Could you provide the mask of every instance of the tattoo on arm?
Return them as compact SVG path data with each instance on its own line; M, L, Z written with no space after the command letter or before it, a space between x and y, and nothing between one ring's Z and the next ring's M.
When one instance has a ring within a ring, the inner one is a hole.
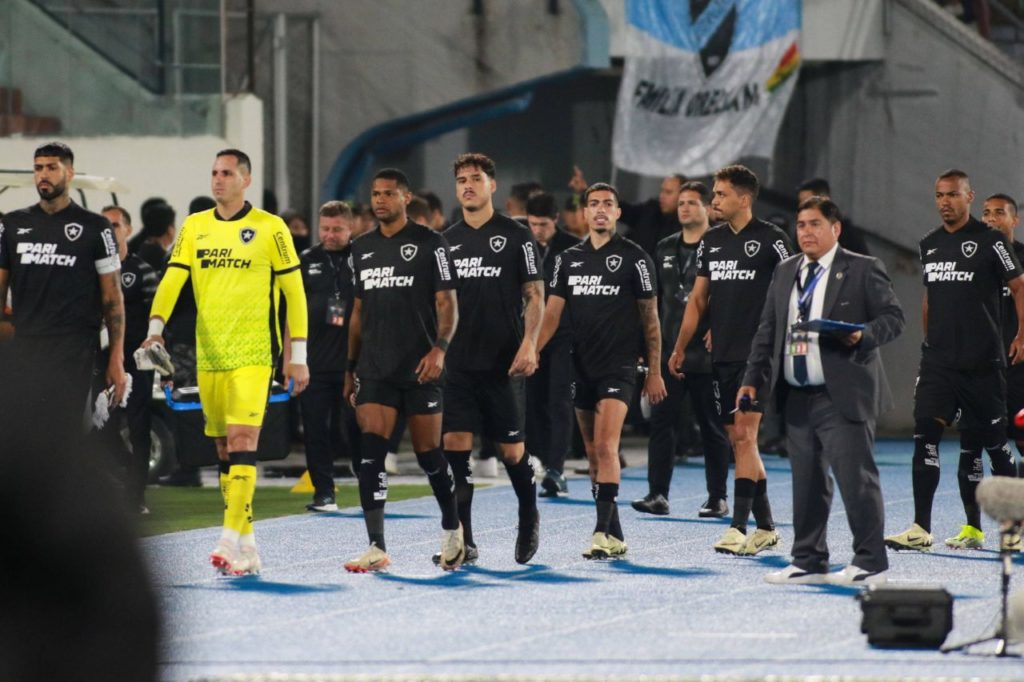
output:
M655 298L637 300L643 328L649 367L652 371L660 370L661 340L660 324L657 309L657 302Z
M456 294L454 290L438 291L435 295L437 318L437 338L450 343L454 335L458 321L458 316Z
M123 297L120 285L120 276L118 271L101 277L101 283L103 313L108 332L111 348L119 347L123 352L124 330L124 308Z
M524 337L531 339L535 345L539 338L544 309L544 283L540 281L533 281L522 284L522 294L524 301Z

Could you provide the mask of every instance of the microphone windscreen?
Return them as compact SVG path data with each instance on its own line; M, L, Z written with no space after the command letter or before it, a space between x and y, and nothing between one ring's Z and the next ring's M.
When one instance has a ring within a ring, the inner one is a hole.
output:
M983 511L993 519L1000 522L1004 521L1019 522L1024 521L1024 479L1000 476L994 476L982 480L977 489L976 498Z

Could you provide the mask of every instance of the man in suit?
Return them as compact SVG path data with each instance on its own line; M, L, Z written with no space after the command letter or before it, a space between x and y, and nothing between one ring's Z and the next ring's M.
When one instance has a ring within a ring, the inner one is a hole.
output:
M743 383L736 396L737 409L745 410L761 389L773 386L776 378L789 389L785 413L793 478L794 536L791 565L764 577L771 584L821 584L860 585L885 581L888 564L883 537L884 511L878 471L872 456L877 415L892 403L878 348L897 337L904 329L904 316L882 263L874 258L859 255L837 246L842 227L837 206L829 199L816 196L801 202L797 219L797 237L803 253L781 262L776 268L749 357ZM829 575L829 553L826 541L826 529L832 498L831 470L838 484L854 539L854 560L845 568ZM794 331L794 323L821 318L864 325L862 330L837 334Z

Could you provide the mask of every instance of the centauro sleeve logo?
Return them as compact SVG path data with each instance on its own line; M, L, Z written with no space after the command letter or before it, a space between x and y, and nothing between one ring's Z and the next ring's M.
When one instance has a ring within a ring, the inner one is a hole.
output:
M290 249L285 235L283 232L274 232L274 239L275 243L282 266L290 266L292 263L292 249Z

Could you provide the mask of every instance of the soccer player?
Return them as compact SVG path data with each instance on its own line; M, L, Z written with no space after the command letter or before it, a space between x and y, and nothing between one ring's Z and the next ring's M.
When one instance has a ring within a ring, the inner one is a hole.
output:
M712 210L724 222L708 230L698 248L697 258L698 274L692 289L672 354L668 362L669 371L678 379L684 377L680 369L686 358L685 349L694 337L705 314L710 316L712 366L715 409L726 428L736 459L732 525L714 545L715 551L736 555L753 555L778 544L779 536L775 528L767 492L766 472L758 450L758 433L766 390L744 410L733 409L761 312L775 266L794 252L790 238L778 227L754 217L752 208L760 187L756 175L743 165L732 165L720 169L714 176ZM747 521L752 510L757 529L747 537Z
M648 448L648 495L632 502L633 508L644 513L667 515L670 509L668 499L676 450L676 428L680 420L683 398L689 393L704 446L705 474L708 497L698 510L699 517L721 518L728 515L727 484L730 457L729 442L714 407L710 354L707 349L708 322L704 319L687 347L683 370L686 376L684 381L666 377L667 398L651 410L651 431ZM678 197L678 217L682 228L679 233L666 237L658 243L654 261L659 269L658 288L663 350L663 371L668 371L668 355L680 327L687 303L697 277L697 249L709 227L708 212L711 196L709 189L702 182L688 182L683 185Z
M81 208L71 200L69 190L75 174L73 150L61 142L52 142L36 148L33 158L34 180L41 201L31 207L6 214L0 224L0 304L6 303L10 287L15 331L11 352L23 360L16 369L42 365L57 370L50 374L66 382L62 387L25 382L31 390L24 400L39 404L40 413L47 411L53 392L59 390L73 408L53 417L60 422L52 425L56 433L69 434L84 432L83 416L89 399L101 320L106 322L110 351L104 380L114 388L114 404L121 402L127 382L124 366L124 303L120 283L120 263L114 236L107 218Z
M473 483L469 460L475 433L495 441L518 500L518 534L515 547L515 561L526 564L538 549L539 523L534 472L524 448L524 378L533 374L538 366L537 338L544 309L544 288L537 249L528 228L512 218L496 213L492 197L497 187L494 161L482 154L469 153L458 156L453 165L456 195L464 217L445 231L458 277L459 327L451 345L444 391L443 439L445 454L454 474L459 515L463 528L467 562L477 559L478 551L472 537L471 514Z
M935 183L935 202L943 224L926 235L919 243L925 290L922 313L925 336L914 398L915 435L912 471L915 514L913 524L905 531L886 538L886 544L892 549L930 551L933 541L931 533L931 510L940 475L939 445L945 427L953 423L959 411L962 447L958 471L967 520L960 533L945 542L949 547L980 548L984 539L980 527L980 511L970 490L981 477L980 451L987 450L994 474L1011 477L1016 474L1012 453L1007 445L1005 368L1008 355L1015 364L1024 358L1024 273L1009 241L1000 231L991 229L969 214L974 196L967 173L953 168L942 173ZM1002 288L1008 286L1016 308L1018 324L1007 347L1000 328Z
M281 219L253 206L244 198L251 181L251 161L243 151L228 149L216 153L210 182L217 207L188 216L172 249L168 268L158 288L150 316L149 335L142 347L164 342L161 333L184 284L191 279L197 310L196 340L198 385L205 421L205 433L214 439L220 463L221 487L225 499L224 528L209 561L223 574L258 574L261 566L252 525L256 472L256 453L280 339L276 311L281 290L287 301L287 323L291 333L291 361L284 369L284 377L294 382L293 395L303 392L310 377L306 361L307 311L298 258L288 229Z
M355 399L357 419L362 433L358 476L360 499L370 544L366 552L344 565L349 572L374 572L390 565L384 538L384 508L388 489L384 462L399 411L406 416L416 458L427 477L441 510L442 542L439 564L444 570L455 570L466 558L462 527L459 522L452 473L441 447L443 400L442 378L446 355L458 323L456 284L446 238L425 226L409 221L405 210L412 197L407 177L397 169L380 169L371 183L371 205L380 226L352 242L355 295L349 325L348 365L344 387L346 399Z
M617 189L603 182L589 186L583 195L585 216L591 231L587 240L558 254L538 346L543 348L556 331L564 310L568 313L572 328L574 361L577 374L574 397L576 412L588 459L597 515L591 546L582 553L586 559L602 559L623 556L627 551L616 505L621 473L618 453L621 430L635 389L638 357L644 356L648 365L642 393L655 405L667 395L661 372L661 338L654 284L654 269L649 256L635 243L616 234L616 223L620 215Z

